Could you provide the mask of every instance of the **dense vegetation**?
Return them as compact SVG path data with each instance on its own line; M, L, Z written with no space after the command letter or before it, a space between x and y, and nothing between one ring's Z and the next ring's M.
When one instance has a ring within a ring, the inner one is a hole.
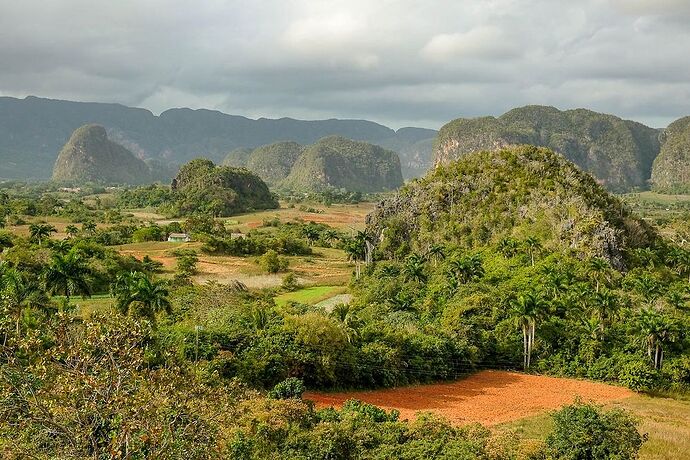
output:
M651 179L653 190L668 193L690 193L690 116L678 120L669 125L662 135L662 145L661 150L654 162Z
M584 170L589 172L610 190L619 192L645 188L651 175L652 163L659 152L659 131L635 122L624 120L611 115L602 114L583 109L560 111L552 107L536 106L527 106L511 110L498 118L490 117L454 120L441 129L435 145L434 160L436 164L446 163L463 155L475 151L500 148L515 144L527 144L547 147L560 153Z
M84 125L76 130L60 151L54 165L52 176L54 181L76 184L82 184L86 182L93 182L111 184L139 184L152 181L152 177L147 164L122 146L108 139L105 129L101 126L95 125Z
M246 211L278 208L278 202L261 179L247 170L215 165L210 160L202 159L195 159L183 166L173 180L171 188L171 214L176 215L187 215L195 213L205 213L217 216L227 216Z
M277 143L259 147L253 150L247 159L246 167L264 180L270 186L276 185L288 176L293 166L303 151L303 147L295 142L280 142Z
M505 150L470 154L411 183L372 212L365 232L340 231L323 224L266 219L260 227L240 234L229 221L215 218L216 208L167 225L137 222L99 195L89 197L21 186L0 196L0 208L9 219L32 219L26 236L0 231L0 451L5 458L337 458L470 458L515 459L635 457L644 439L629 414L578 402L553 414L553 429L543 442L522 440L512 432L501 434L477 425L456 427L429 413L412 422L400 422L397 414L351 400L340 410L317 410L300 396L305 389L377 387L451 379L482 369L520 369L615 382L636 389L687 391L690 381L688 298L690 294L690 250L669 242L565 158L543 148L523 146ZM294 290L299 282L288 257L313 258L341 248L356 268L349 286L353 302L327 307L275 302L276 293ZM227 178L250 173L196 159L182 169L171 189L153 186L122 193L120 200L169 203L220 195ZM263 272L285 272L282 286L252 291L240 282L193 284L199 259L209 255L243 257ZM107 245L162 240L168 232L190 232L196 242L176 250L174 274L149 257L123 256ZM89 220L65 228L66 239L51 238L56 229L37 216L100 219L117 210L121 221L105 225ZM77 306L80 297L109 293L113 306L102 313L87 314Z
M373 257L381 260L368 268L356 286L360 293L357 304L371 318L406 318L406 324L438 328L466 347L465 357L475 363L514 363L521 357L525 368L535 367L546 372L616 381L637 389L661 385L684 388L689 384L688 331L690 320L687 310L690 252L662 239L590 178L561 157L545 149L525 146L501 151L476 153L436 170L423 179L404 188L398 196L384 203L370 218L366 237L375 245Z
M334 136L322 139L306 148L293 165L289 174L280 184L280 188L298 191L322 191L331 188L362 192L378 192L395 189L403 184L399 158L395 153L374 145Z

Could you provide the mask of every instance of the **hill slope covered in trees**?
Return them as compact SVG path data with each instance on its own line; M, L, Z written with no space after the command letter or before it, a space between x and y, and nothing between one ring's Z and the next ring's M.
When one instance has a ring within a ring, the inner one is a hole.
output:
M318 191L333 187L359 192L377 192L396 189L403 183L399 159L396 153L368 143L355 141L337 136L330 136L322 139L306 148L293 165L289 175L280 184L280 188L302 191Z
M652 163L659 151L659 131L635 122L621 119L612 115L603 114L583 109L560 111L554 107L536 106L528 106L514 109L497 118L489 117L470 119L457 119L447 124L440 130L434 149L434 164L443 164L473 151L502 148L509 145L524 144L547 147L560 153L592 175L610 190L620 192L646 187L651 174Z
M433 244L452 241L469 249L488 244L495 244L504 237L521 238L532 236L540 238L542 244L554 249L571 251L582 256L606 258L613 266L623 267L622 252L629 248L649 245L656 237L649 226L626 210L620 201L612 196L585 173L563 157L547 149L530 146L521 146L492 152L484 151L465 155L459 160L437 168L426 176L405 187L393 198L380 204L368 218L368 230L373 240L381 241L380 249L392 256L401 250L424 250Z
M690 116L678 120L671 124L663 133L661 150L654 162L651 179L653 188L658 191L672 193L690 193Z
M102 126L94 125L84 125L76 130L65 145L60 151L54 165L52 179L58 181L74 183L89 182L109 183L140 184L152 181L148 165L124 147L108 139L106 131Z
M226 166L216 166L212 161L205 159L195 159L184 165L173 180L171 184L173 205L172 213L176 215L189 215L197 213L209 213L215 216L227 216L242 212L266 209L273 209L279 206L277 201L268 189L267 185L256 175L243 168L233 168Z

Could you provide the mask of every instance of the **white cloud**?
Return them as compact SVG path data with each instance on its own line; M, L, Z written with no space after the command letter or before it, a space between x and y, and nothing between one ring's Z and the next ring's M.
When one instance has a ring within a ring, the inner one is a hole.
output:
M499 28L492 26L481 26L466 32L460 33L440 34L433 36L423 48L421 54L432 61L439 62L459 58L507 59L517 56L519 51L515 45L507 39L505 35Z

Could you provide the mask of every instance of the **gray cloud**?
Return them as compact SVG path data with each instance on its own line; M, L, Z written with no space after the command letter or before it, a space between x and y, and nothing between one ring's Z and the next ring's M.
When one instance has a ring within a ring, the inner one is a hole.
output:
M690 112L690 60L686 59L690 35L690 3L684 0L493 0L474 1L346 0L319 1L281 0L245 1L123 0L108 3L77 0L54 2L0 0L0 94L18 96L33 94L46 97L113 102L146 107L158 112L170 107L206 107L249 116L318 118L331 117L372 119L392 126L415 125L438 127L454 117L498 114L520 104L548 104L563 108L588 107L659 126Z

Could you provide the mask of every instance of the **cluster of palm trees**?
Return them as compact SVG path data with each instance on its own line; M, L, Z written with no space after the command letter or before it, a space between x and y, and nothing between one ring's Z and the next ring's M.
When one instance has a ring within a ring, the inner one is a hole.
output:
M0 262L0 306L13 321L16 334L20 336L22 316L27 309L41 310L47 312L54 308L50 296L63 296L62 307L70 306L70 299L75 296L90 297L92 293L92 272L86 260L77 251L69 251L65 253L54 252L40 277L34 277L4 262ZM124 314L130 314L154 319L156 313L163 311L171 312L166 281L152 279L146 274L139 272L128 272L118 276L111 287L112 293L116 297L118 309ZM7 340L6 333L3 342Z
M166 281L160 280L154 280L144 273L135 271L121 273L116 278L115 282L111 284L111 293L116 299L116 306L121 313L126 315L129 314L154 320L157 313L162 312L171 313L171 304L168 298L169 294Z

